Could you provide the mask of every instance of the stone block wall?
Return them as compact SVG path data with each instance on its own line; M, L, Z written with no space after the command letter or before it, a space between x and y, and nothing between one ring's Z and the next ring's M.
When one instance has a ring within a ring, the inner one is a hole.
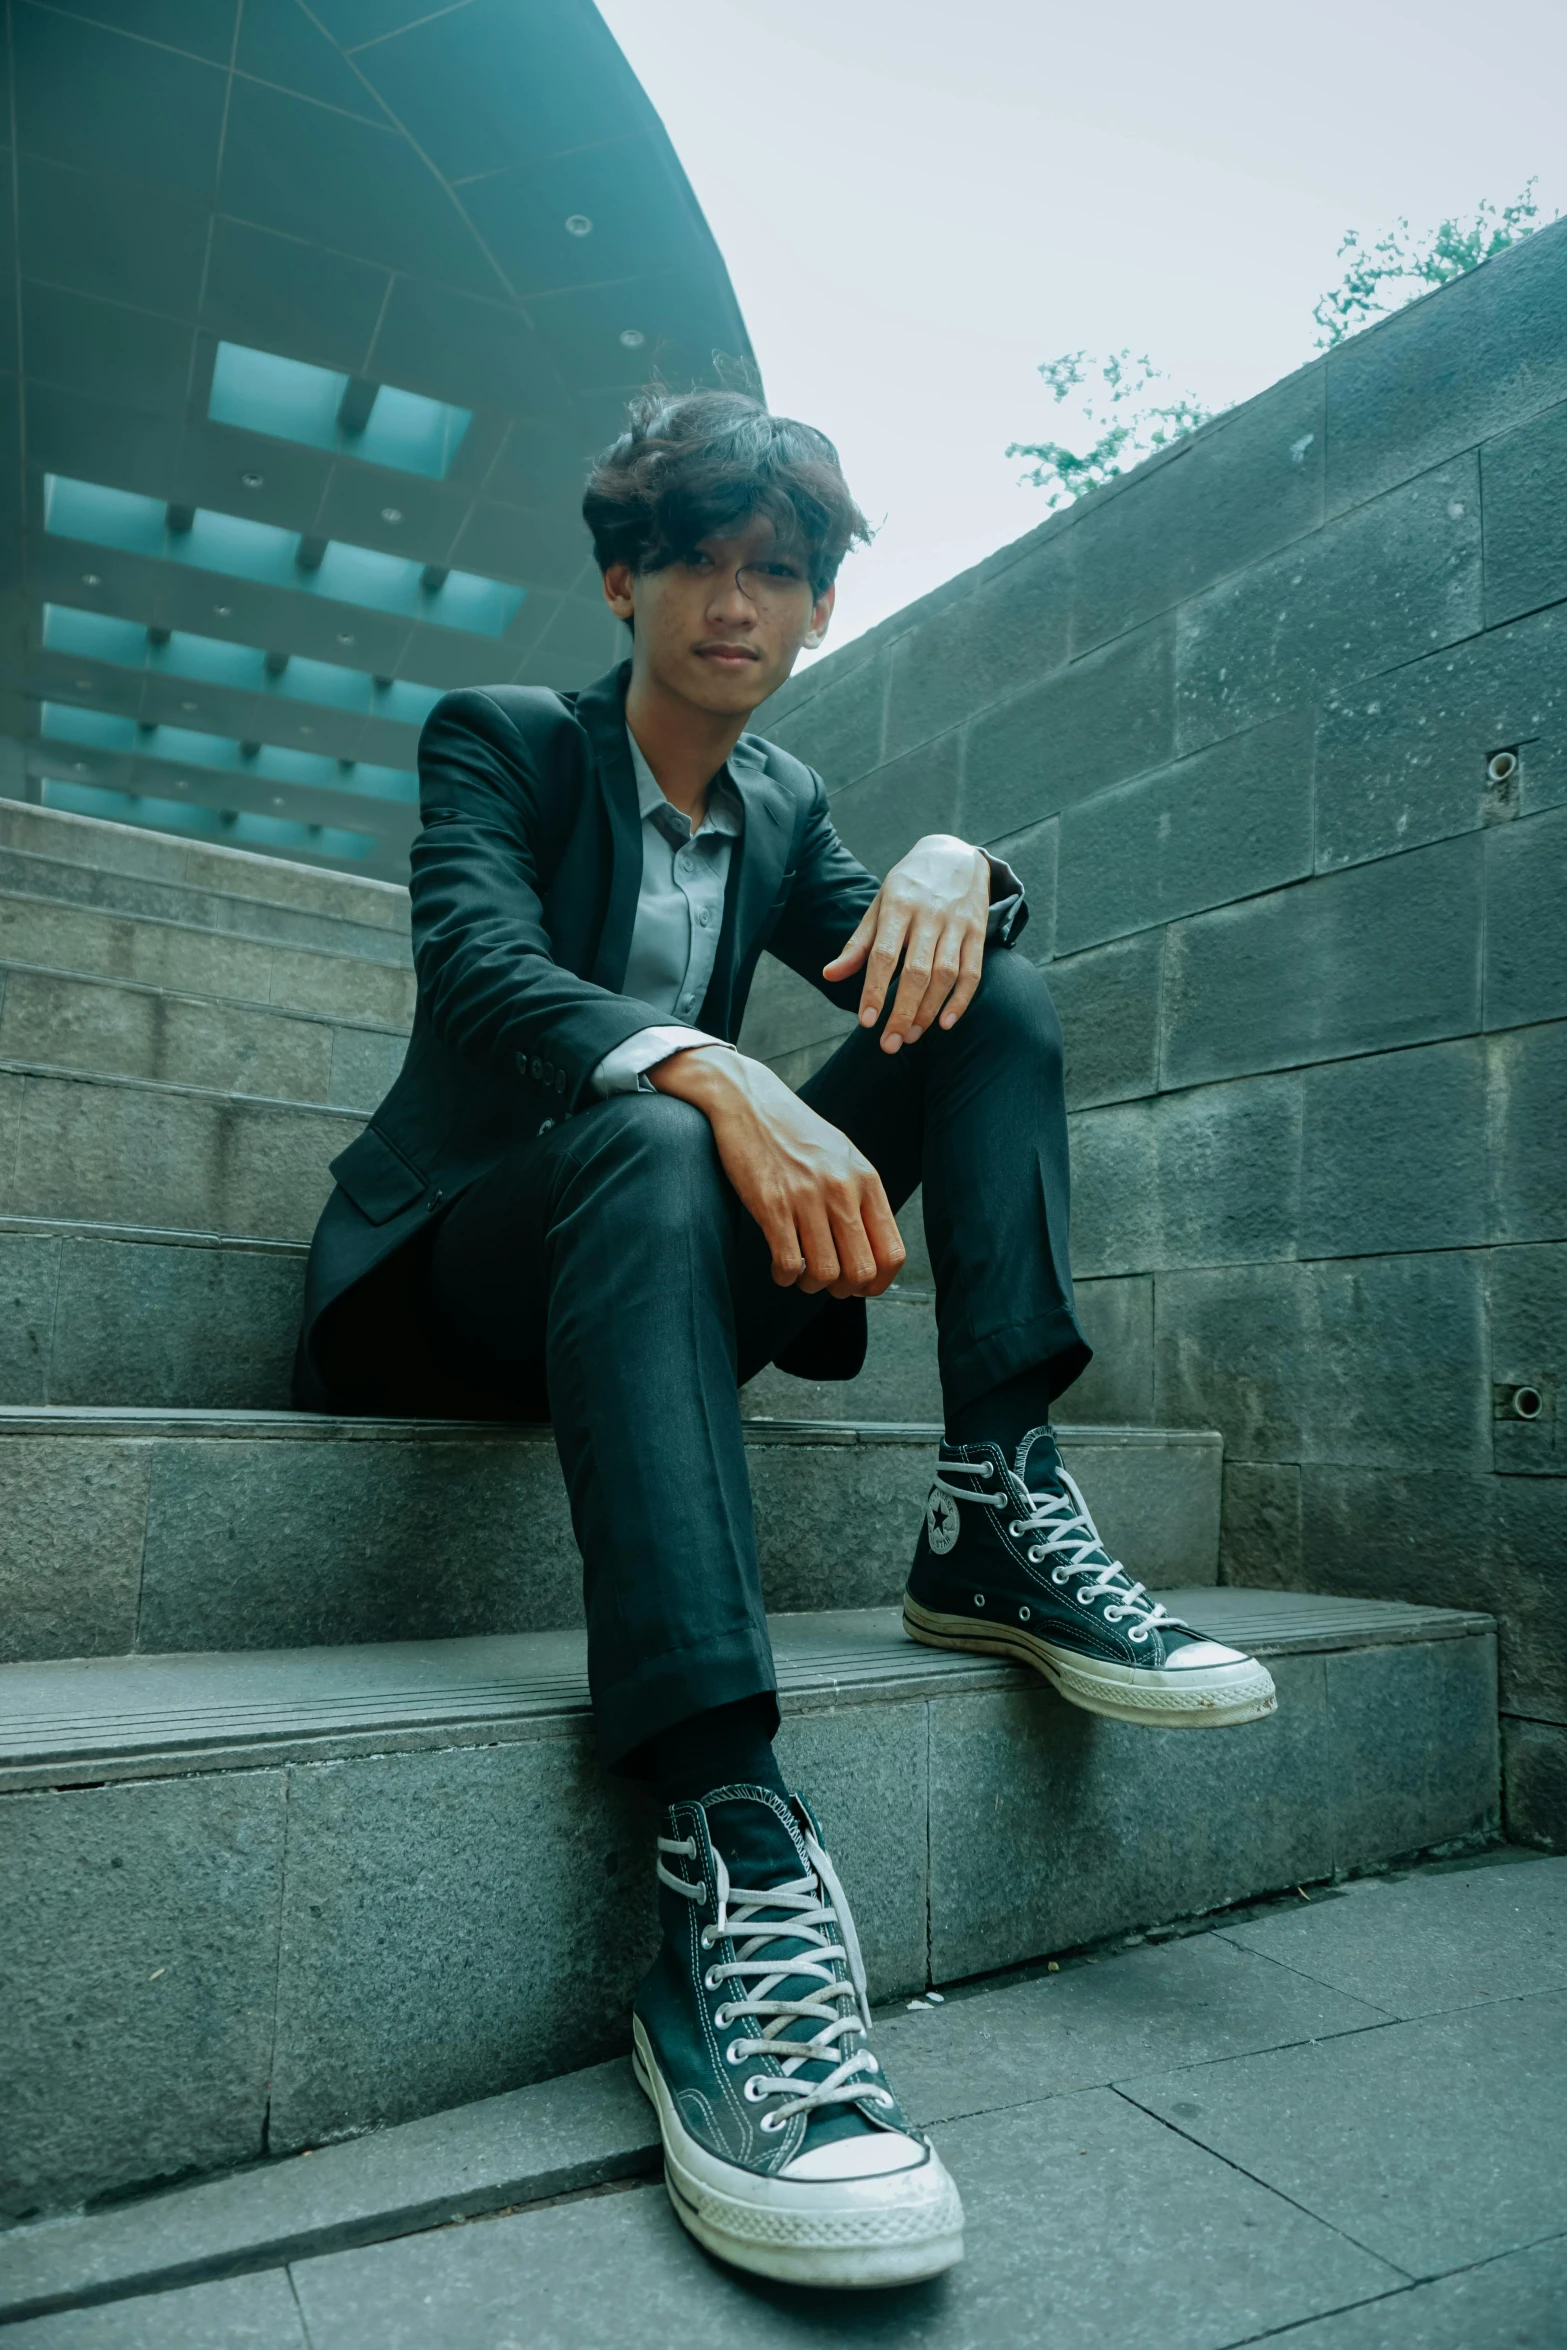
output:
M1062 1418L1219 1427L1226 1440L1225 1578L1486 1607L1499 1615L1511 1828L1525 1838L1567 1840L1567 1203L1567 223L1352 340L792 680L758 725L823 773L845 841L879 871L928 829L951 829L1006 852L1028 879L1034 916L1020 948L1045 969L1065 1026L1074 1157L1074 1261L1096 1362L1061 1404ZM906 1278L875 1315L871 1363L854 1389L806 1389L774 1372L756 1386L752 1408L922 1417L937 1408L915 1217ZM744 1041L796 1080L822 1059L848 1023L789 974L765 969ZM1543 1399L1533 1423L1506 1415L1519 1385Z

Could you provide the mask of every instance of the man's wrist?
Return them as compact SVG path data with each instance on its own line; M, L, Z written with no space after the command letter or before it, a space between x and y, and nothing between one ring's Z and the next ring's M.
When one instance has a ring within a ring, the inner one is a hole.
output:
M654 1088L701 1106L705 1099L716 1098L738 1077L740 1055L731 1047L717 1040L711 1044L691 1045L666 1056L646 1073Z

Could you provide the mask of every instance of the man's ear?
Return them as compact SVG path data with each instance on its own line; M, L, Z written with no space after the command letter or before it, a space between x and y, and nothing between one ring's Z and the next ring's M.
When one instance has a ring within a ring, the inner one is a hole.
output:
M633 620L635 574L629 564L617 563L605 568L602 575L603 592L606 601L618 617L629 624Z
M835 605L836 591L834 584L829 584L814 601L810 623L803 640L802 649L816 649L824 641Z

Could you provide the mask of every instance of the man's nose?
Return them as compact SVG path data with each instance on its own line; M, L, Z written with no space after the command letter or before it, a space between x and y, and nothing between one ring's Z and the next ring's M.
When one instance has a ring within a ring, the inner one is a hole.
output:
M715 578L710 603L710 610L732 620L754 621L756 609L754 600L744 585L740 571L736 569L732 574L720 574Z

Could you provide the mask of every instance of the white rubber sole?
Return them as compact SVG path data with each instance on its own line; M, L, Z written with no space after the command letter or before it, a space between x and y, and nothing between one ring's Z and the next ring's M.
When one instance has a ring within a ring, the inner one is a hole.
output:
M1250 1657L1232 1665L1188 1669L1169 1673L1090 1660L1011 1625L981 1626L970 1619L928 1610L906 1592L903 1605L903 1628L914 1641L940 1648L1010 1657L1039 1671L1070 1703L1101 1716L1144 1726L1199 1728L1237 1725L1260 1719L1276 1711L1276 1688L1266 1668Z
M956 2187L937 2154L913 2170L833 2183L762 2177L716 2158L689 2134L652 2055L640 2018L633 2017L633 2073L658 2115L664 2149L666 2186L675 2212L690 2234L711 2253L733 2266L782 2282L833 2288L879 2288L914 2282L940 2274L963 2257L963 2211Z

